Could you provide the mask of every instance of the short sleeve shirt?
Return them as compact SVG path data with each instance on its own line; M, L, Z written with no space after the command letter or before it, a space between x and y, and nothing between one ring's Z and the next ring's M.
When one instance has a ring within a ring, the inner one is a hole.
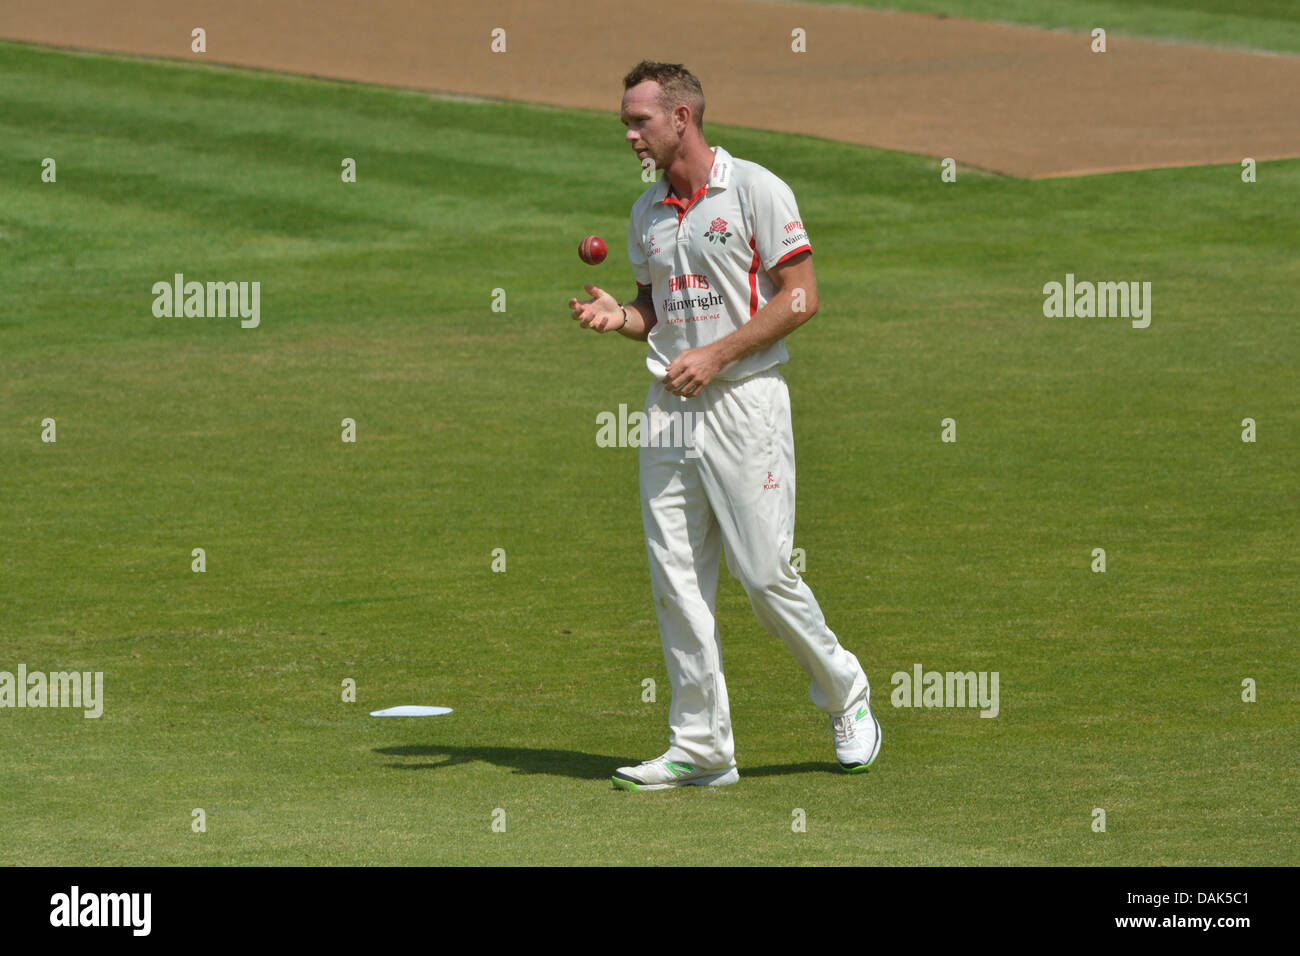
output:
M648 337L647 369L657 378L662 378L670 361L685 350L711 344L745 325L776 291L767 270L811 247L792 191L780 178L758 164L734 158L717 146L708 181L689 201L673 196L667 174L645 191L633 206L629 224L628 253L638 285L651 287L656 319ZM734 381L789 361L783 338L766 348L722 367L717 378Z

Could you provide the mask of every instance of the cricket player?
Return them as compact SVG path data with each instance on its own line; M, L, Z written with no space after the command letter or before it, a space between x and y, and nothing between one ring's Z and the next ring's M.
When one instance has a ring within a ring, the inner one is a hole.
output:
M782 640L810 678L809 698L829 716L838 763L849 773L865 771L878 755L882 732L869 707L869 682L856 657L839 644L808 586L791 566L795 507L795 467L788 388L779 367L789 359L783 339L818 311L817 290L809 242L791 189L767 169L707 145L703 131L704 98L699 80L683 66L644 61L625 76L621 115L630 148L664 174L633 204L627 248L639 294L622 305L604 290L588 285L589 300L569 299L571 314L581 327L648 343L647 365L654 378L644 406L650 434L639 450L640 491L652 590L671 693L669 749L659 758L615 770L613 784L626 791L735 783L738 776L715 609L720 553L725 546L727 569L743 584L761 626Z

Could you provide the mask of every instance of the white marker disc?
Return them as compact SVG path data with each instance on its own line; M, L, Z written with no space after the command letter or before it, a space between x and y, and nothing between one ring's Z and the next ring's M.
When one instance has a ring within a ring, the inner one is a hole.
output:
M409 705L402 705L372 712L369 716L380 717L412 717L445 715L452 713L452 708L435 706Z

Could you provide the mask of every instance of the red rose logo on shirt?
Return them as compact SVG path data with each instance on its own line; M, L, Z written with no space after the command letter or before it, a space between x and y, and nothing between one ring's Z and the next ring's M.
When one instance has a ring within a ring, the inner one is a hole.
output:
M704 237L712 242L720 242L725 244L726 240L731 237L732 233L728 229L728 225L726 221L720 217L715 219L711 222L709 231L705 233Z

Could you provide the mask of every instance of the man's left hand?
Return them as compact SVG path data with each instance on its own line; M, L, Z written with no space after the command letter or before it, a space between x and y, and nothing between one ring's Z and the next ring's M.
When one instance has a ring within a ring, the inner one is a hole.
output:
M720 370L721 366L713 349L709 345L685 351L677 356L667 367L664 384L671 393L685 397L694 397L713 380Z

